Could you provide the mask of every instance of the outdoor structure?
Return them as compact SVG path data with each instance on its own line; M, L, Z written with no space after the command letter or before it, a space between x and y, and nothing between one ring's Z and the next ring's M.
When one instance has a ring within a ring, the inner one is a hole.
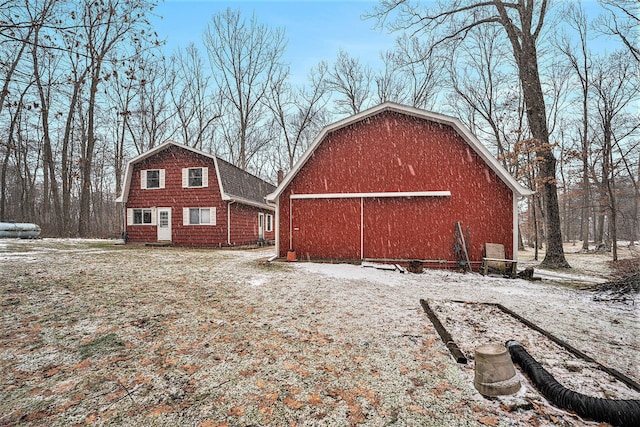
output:
M40 237L41 230L40 226L36 224L30 223L2 222L0 222L0 238L14 238L31 239Z
M212 247L243 245L267 242L274 240L274 206L266 203L265 196L274 190L274 186L244 171L217 157L178 143L168 141L129 161L125 173L122 194L116 201L121 203L124 215L124 228L128 242L169 243L179 246Z
M459 256L456 252L456 228L461 229L473 268L478 269L482 260L485 242L504 244L506 258L514 260L517 255L517 204L519 197L533 193L517 182L463 124L455 118L393 103L385 103L325 127L267 200L276 204L276 248L279 257L286 257L290 250L295 251L298 259L326 259L388 261L398 262L416 260L445 267L454 265Z

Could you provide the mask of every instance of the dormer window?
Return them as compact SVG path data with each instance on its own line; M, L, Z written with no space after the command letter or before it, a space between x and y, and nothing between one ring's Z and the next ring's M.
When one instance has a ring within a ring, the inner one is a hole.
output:
M208 167L195 167L193 168L184 168L182 171L182 179L184 188L191 188L208 187Z

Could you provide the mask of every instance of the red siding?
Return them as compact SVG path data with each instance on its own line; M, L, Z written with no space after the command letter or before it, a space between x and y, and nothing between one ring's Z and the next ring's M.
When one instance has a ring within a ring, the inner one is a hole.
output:
M213 159L175 146L169 147L133 165L133 169L126 208L170 207L172 211L171 219L173 244L180 246L207 247L228 246L227 211L227 202L222 200ZM274 214L270 211L233 204L231 214L231 245L252 244L257 242L257 211ZM216 225L183 225L183 208L197 208L205 208L216 207ZM182 169L188 167L208 167L208 186L204 188L182 188ZM157 242L157 227L153 225L127 225L126 229L130 242ZM141 171L147 169L165 169L165 189L140 189ZM251 232L246 219L245 211L255 211L255 232ZM239 218L234 217L239 213Z
M273 212L249 206L233 203L230 208L231 210L231 241L236 245L249 244L256 243L258 236L258 217L259 213L263 213L265 217L263 226L264 228L264 239L271 241L275 240L275 235L274 231L266 232L266 214L274 216Z
M293 200L293 247L296 251L298 257L305 258L329 258L350 259L359 258L360 246L360 200L348 199L333 199L329 200Z
M429 259L456 259L453 251L455 222L460 221L465 230L469 228L470 257L476 261L481 260L483 243L504 243L508 258L512 256L513 217L512 191L451 127L397 113L385 112L328 134L279 198L280 238L279 256L285 256L289 246L289 196L293 193L363 193L380 192L451 191L451 197L431 197L364 199L361 214L360 199L316 200L305 209L308 200L293 200L293 249L303 252L298 255L314 258L361 258L360 225L363 221L364 258ZM324 225L313 228L313 223ZM358 241L353 243L355 233Z

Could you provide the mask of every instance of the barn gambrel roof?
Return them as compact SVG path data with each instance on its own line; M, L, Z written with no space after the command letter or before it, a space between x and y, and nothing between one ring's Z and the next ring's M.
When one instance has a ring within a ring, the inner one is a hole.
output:
M245 171L218 157L186 145L171 141L167 141L162 144L130 160L127 164L124 179L124 184L121 195L116 200L116 202L126 202L129 192L134 165L172 146L175 146L214 160L222 200L235 202L243 204L267 209L274 210L274 206L266 203L265 196L275 190L275 186Z
M324 127L302 156L296 163L273 193L267 195L266 200L272 202L276 201L279 196L309 159L327 135L340 129L384 112L393 112L414 117L449 126L469 145L514 193L519 196L528 196L534 192L524 187L509 173L467 127L457 118L391 102L386 102L377 106Z

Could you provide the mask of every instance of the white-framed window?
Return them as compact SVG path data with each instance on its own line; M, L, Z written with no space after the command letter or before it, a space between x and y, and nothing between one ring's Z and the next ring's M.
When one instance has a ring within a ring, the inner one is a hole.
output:
M183 208L183 225L216 225L216 207L211 207L209 208Z
M156 225L156 218L155 208L127 208L127 225Z
M266 232L272 232L273 230L273 215L269 214L267 214L266 217Z
M183 188L193 188L208 187L208 167L194 167L192 168L182 168L182 184Z
M141 189L158 189L165 188L165 169L150 169L148 170L141 170Z

